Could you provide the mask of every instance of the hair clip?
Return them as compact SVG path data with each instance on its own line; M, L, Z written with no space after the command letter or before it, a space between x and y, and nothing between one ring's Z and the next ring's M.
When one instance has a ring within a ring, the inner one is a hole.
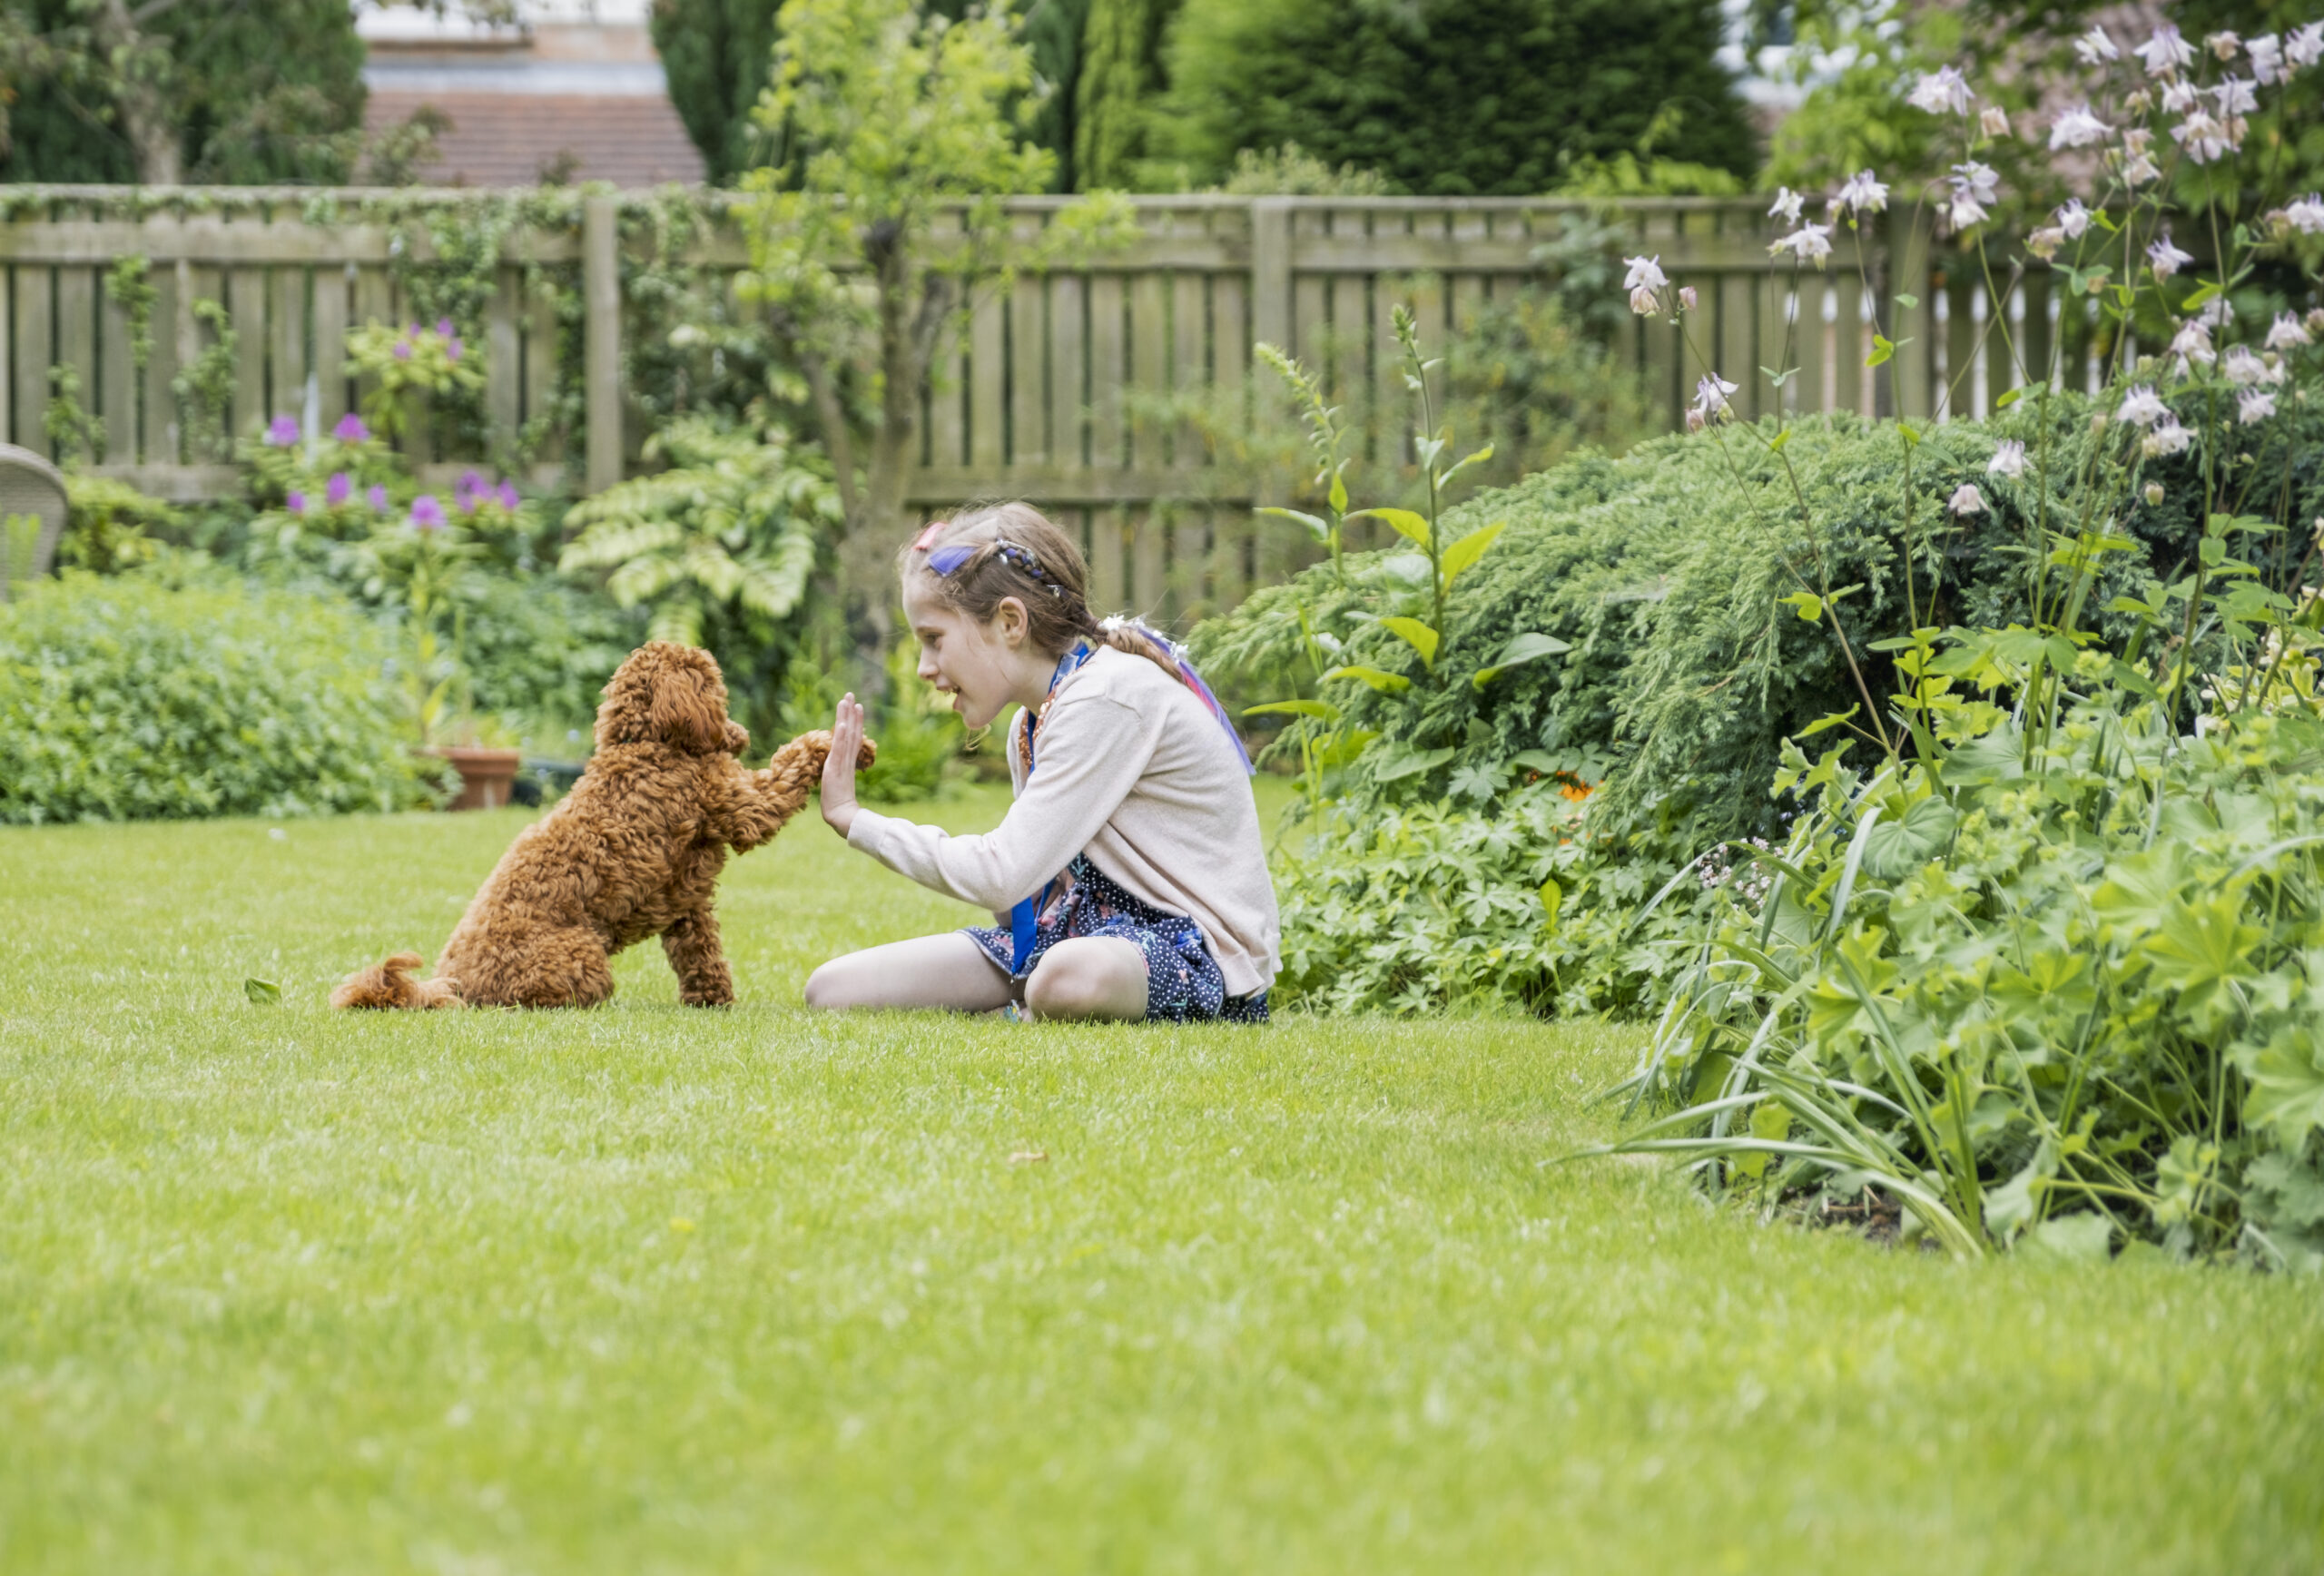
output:
M939 576L949 576L960 568L979 549L975 544L957 544L938 549L929 554L928 564L931 570Z
M928 552L935 537L951 523L941 519L930 522L914 540L911 551Z

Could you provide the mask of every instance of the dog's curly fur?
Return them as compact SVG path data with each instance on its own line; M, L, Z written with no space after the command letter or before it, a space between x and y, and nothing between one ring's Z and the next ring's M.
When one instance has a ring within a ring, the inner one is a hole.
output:
M801 807L819 777L832 740L827 730L803 734L785 744L762 771L747 770L737 758L749 747L748 733L726 716L727 693L714 658L691 646L654 641L630 655L608 684L596 721L596 752L576 788L547 815L519 834L469 905L427 980L409 978L422 960L406 951L349 976L330 997L333 1008L419 1009L456 1006L587 1007L611 997L610 955L658 934L688 1006L729 1005L734 995L714 912L715 882L729 854L768 842ZM858 764L870 765L875 748L866 740Z

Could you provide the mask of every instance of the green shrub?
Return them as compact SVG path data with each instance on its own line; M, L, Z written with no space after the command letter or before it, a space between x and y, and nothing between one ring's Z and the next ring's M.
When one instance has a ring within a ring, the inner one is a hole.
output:
M1748 174L1755 143L1732 81L1713 57L1721 37L1718 7L1708 0L1419 0L1413 4L1347 5L1344 0L1186 0L1167 51L1168 92L1144 121L1151 180L1183 170L1197 182L1226 179L1239 151L1296 143L1325 165L1378 172L1398 191L1433 195L1540 194L1556 186L1569 159L1636 153L1646 143L1660 156Z
M1787 738L1861 700L1832 635L1781 603L1817 557L1844 599L1853 649L1884 714L1901 681L1874 644L1906 632L1901 441L1895 427L1843 417L1797 422L1779 458L1735 430L1652 440L1620 459L1585 455L1449 511L1448 537L1502 520L1507 533L1463 579L1437 668L1462 674L1489 663L1520 632L1544 632L1573 649L1512 670L1487 685L1431 685L1416 655L1376 617L1425 612L1414 553L1354 556L1344 589L1324 564L1196 631L1196 660L1237 703L1273 699L1313 685L1300 619L1342 639L1339 659L1415 681L1410 694L1384 696L1344 682L1329 688L1353 726L1382 740L1339 772L1306 847L1284 867L1285 999L1410 1010L1479 993L1571 1011L1642 1007L1668 963L1647 943L1684 929L1693 901L1674 895L1638 931L1626 921L1673 872L1720 840L1784 837L1783 804L1768 793ZM2039 442L2039 422L2050 423L2053 514L2081 469L2092 429L2087 401L2061 397L2043 414L2024 404L1992 423L1950 422L1920 441L1915 475L1915 579L1926 624L2001 626L2024 622L2027 525L2043 507L2037 477L1999 484L1984 469L2000 438ZM2200 464L2192 455L2147 462L2163 501L2132 500L2122 526L2133 550L2110 556L2088 604L2093 610L2184 567L2199 537ZM2292 518L2324 513L2324 413L2305 407L2254 443L2262 467L2290 468ZM1543 782L1602 785L1582 815L1589 836L1552 847L1518 831ZM1945 510L1955 488L1979 482L1993 507L1962 521ZM1787 458L1814 511L1815 528L1788 524ZM1538 886L1553 873L1564 888L1560 916L1546 918ZM2100 611L2098 630L2126 638L2135 620ZM1449 919L1449 892L1473 890L1462 921Z
M280 816L408 807L426 802L391 695L379 678L386 645L372 625L343 602L278 592L257 594L210 574L174 586L146 572L109 579L74 570L0 611L0 822L157 819L241 814Z

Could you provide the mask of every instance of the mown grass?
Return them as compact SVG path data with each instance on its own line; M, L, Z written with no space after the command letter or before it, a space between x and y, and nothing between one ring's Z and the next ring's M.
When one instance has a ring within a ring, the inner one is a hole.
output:
M0 832L0 1570L25 1571L2314 1571L2324 1560L2324 1303L2313 1285L2153 1266L1964 1265L1712 1212L1660 1171L1613 1162L1541 1165L1611 1126L1587 1098L1628 1062L1630 1031L1505 1022L1285 1021L1265 1030L1044 1029L923 1016L811 1019L795 1005L806 970L837 949L959 922L960 911L876 871L810 822L730 870L722 909L744 1005L688 1013L653 948L622 960L617 1002L594 1014L331 1017L321 997L340 972L399 946L432 953L519 815ZM983 794L931 813L970 824L998 813ZM283 984L281 1008L244 1000L250 975Z

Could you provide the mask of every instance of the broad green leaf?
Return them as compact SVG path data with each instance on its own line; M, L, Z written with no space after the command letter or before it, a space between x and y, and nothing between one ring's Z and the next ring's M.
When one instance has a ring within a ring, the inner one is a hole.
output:
M1545 930L1553 932L1562 902L1562 887L1552 876L1543 881L1538 890L1538 895L1545 912Z
M1344 515L1349 499L1342 472L1346 462L1343 462L1333 469L1327 500L1335 514Z
M2112 1225L2105 1216L2094 1213L2075 1213L2045 1221L2027 1234L2020 1250L2032 1256L2052 1258L2071 1262L2102 1263L2108 1258Z
M1896 303L1908 310L1917 308L1919 300L1915 294L1899 292L1895 297Z
M2139 949L2152 961L2157 981L2180 990L2183 1002L2197 1006L2241 970L2244 956L2266 936L2263 929L2242 922L2243 892L2230 888L2196 902L2174 901L2169 905L2155 933L2142 941Z
M1433 666L1433 659L1441 642L1439 632L1419 619L1407 616L1393 616L1381 618L1379 623L1410 645L1421 655L1424 663Z
M1796 738L1803 740L1847 724L1861 708L1853 704L1846 713L1829 714L1818 719L1797 734Z
M1367 666L1344 665L1328 671L1321 676L1324 682L1343 678L1354 678L1381 693L1387 694L1402 692L1410 688L1410 681L1403 676Z
M1315 718L1328 722L1336 722L1342 715L1340 709L1320 700L1295 699L1257 704L1245 708L1242 714L1247 716L1265 714L1291 714Z
M1792 435L1791 429L1787 428L1768 444L1769 453L1780 453L1787 444Z
M1819 623L1824 616L1825 601L1816 594L1801 591L1778 598L1779 603L1793 606L1802 622Z
M2014 388L1997 397L1994 402L1994 410L2005 409L2019 401L2024 392L2023 388Z
M2312 1131L2324 1124L2324 1045L2314 1033L2312 1024L2303 1023L2280 1027L2264 1047L2237 1056L2250 1085L2243 1114L2246 1122L2274 1128L2279 1143L2296 1155Z
M279 1005L281 999L281 988L275 982L254 978L245 979L243 987L247 999L254 1004L264 1006Z
M1955 814L1946 801L1933 796L1917 801L1909 807L1901 820L1885 819L1874 827L1865 850L1865 868L1875 879L1896 880L1925 864L1941 852L1951 838L1956 823Z
M1457 576L1479 559L1505 528L1506 522L1494 522L1463 537L1445 548L1443 559L1443 572L1445 584L1449 586Z
M1380 519L1408 539L1424 548L1430 545L1431 532L1428 521L1416 512L1408 509L1380 507L1357 512L1352 518L1367 516Z
M1568 643L1538 632L1528 632L1513 636L1492 665L1476 671L1472 677L1472 686L1481 690L1506 669L1545 656L1564 654L1571 649Z
M1884 364L1893 357L1897 346L1876 330L1873 335L1873 348L1865 363L1867 368L1876 368Z
M1384 754L1374 773L1376 781L1384 783L1423 774L1450 761L1455 753L1452 749L1417 750L1407 744L1401 744Z
M1312 515L1281 507L1268 506L1256 508L1257 513L1295 520L1304 525L1316 542L1323 543L1329 541L1330 528L1326 522Z

